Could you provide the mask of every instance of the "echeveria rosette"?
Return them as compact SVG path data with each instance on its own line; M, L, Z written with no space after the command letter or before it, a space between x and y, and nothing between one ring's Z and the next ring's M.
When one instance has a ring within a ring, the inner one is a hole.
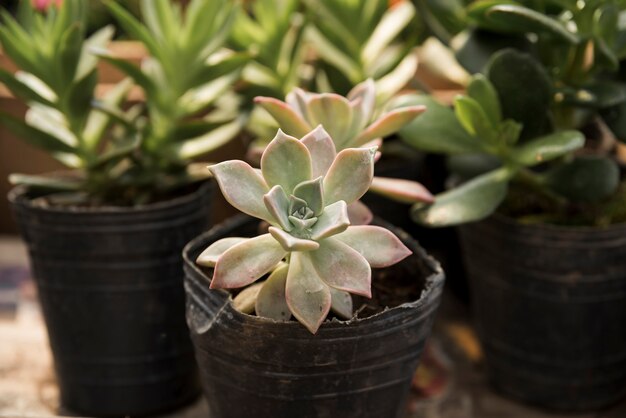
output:
M226 161L210 167L226 199L239 210L269 223L269 232L253 238L225 238L209 246L198 258L197 264L215 268L210 288L238 288L248 286L270 273L268 278L254 289L256 295L255 310L257 315L277 320L288 320L291 314L314 334L332 309L340 317L348 318L352 316L352 303L348 292L371 298L371 268L391 266L412 253L396 236L382 227L366 225L351 226L348 214L348 205L358 200L368 189L372 181L376 148L348 148L337 153L333 141L321 126L299 140L280 131L263 153L260 172L243 161Z
M385 112L376 108L376 88L373 80L369 79L357 85L346 97L332 93L309 93L297 88L288 94L285 102L269 97L256 97L255 102L268 112L276 121L284 132L295 137L302 137L321 124L331 137L337 150L361 147L380 146L384 138L397 132L426 110L426 106L408 106ZM412 203L420 202L432 203L433 197L420 183L410 181L375 177L371 190L375 192L403 202ZM264 149L264 144L253 144L251 154L259 153Z

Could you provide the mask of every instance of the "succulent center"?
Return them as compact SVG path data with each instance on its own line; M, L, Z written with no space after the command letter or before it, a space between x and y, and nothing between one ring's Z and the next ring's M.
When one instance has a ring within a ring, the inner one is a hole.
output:
M299 238L310 239L311 235L311 229L316 223L318 219L315 215L314 211L310 208L306 201L295 196L291 195L290 197L289 212L288 219L293 228L289 233L294 236Z

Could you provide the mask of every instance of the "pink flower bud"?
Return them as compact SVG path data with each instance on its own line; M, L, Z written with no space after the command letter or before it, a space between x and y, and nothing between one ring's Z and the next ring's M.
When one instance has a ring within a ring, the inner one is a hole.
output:
M33 5L36 10L44 12L54 5L58 8L62 7L63 0L31 0Z

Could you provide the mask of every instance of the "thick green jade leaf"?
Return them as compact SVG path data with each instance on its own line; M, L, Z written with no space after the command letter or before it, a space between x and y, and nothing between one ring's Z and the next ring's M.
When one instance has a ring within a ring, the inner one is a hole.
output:
M352 318L353 314L353 302L350 293L332 288L330 288L331 296L331 310L340 317L344 319L348 319Z
M311 238L314 240L320 240L342 232L346 230L350 224L346 202L342 201L338 201L326 207L323 212L318 218L317 222L313 226L311 232Z
M434 197L424 186L417 182L408 180L392 178L377 177L375 176L369 189L370 191L403 203L414 203L418 202L431 203L434 201Z
M324 209L323 190L322 191L323 183L323 179L321 176L315 179L301 183L294 189L293 195L296 197L305 201L307 205L313 212L315 216L320 215Z
M290 202L284 190L280 185L276 185L265 195L263 197L264 204L269 212L284 230L289 231L293 228L289 220L289 214Z
M310 257L310 253L293 252L291 256L287 278L286 287L286 298L287 304L291 312L297 320L307 327L310 332L315 334L321 324L327 316L330 310L331 304L331 295L329 287L321 280L316 270L313 266Z
M565 26L555 19L533 10L522 6L506 4L492 7L485 13L488 21L497 23L498 27L505 28L509 31L514 32L528 32L547 33L568 43L575 44L579 42L579 37L573 33L567 30Z
M216 264L213 277L211 282L210 288L239 288L247 285L257 280L270 271L284 258L287 252L283 248L270 234L266 234L249 239L230 248L220 256Z
M417 117L426 110L426 106L409 106L393 110L386 114L371 125L356 138L350 146L361 146L377 138L383 138L397 132L399 130Z
M240 292L233 300L233 304L235 309L243 313L248 314L252 314L255 310L255 306L259 293L263 287L264 283L256 283L247 287Z
M508 183L511 173L505 169L499 169L475 178L454 189L436 196L435 204L429 205L417 204L413 206L411 215L414 221L430 227L443 227L481 220L493 213L505 197L508 189Z
M399 131L400 137L406 142L420 151L448 154L478 152L482 151L480 145L466 132L457 119L452 109L440 103L430 96L413 94L400 96L391 103L391 107L399 107L415 105L426 105L426 111L419 117L409 123Z
M322 125L318 125L314 130L302 137L301 141L307 148L311 154L312 164L312 177L316 178L320 176L325 176L336 156L336 149L333 140L325 130Z
M384 228L376 226L363 225L361 226L351 226L344 232L335 236L334 238L344 243L361 254L373 268L381 268L390 266L402 260L412 254L412 253L392 232Z
M210 166L209 169L216 179L221 190L226 200L237 209L247 214L267 221L273 223L274 219L265 206L263 196L269 192L269 188L263 179L253 168L243 161L233 160Z
M369 188L373 179L374 159L376 148L363 149L363 148L356 149L352 148L341 151L337 156L324 179L323 187L324 191L324 199L327 205L342 200L349 204L361 198Z
M348 100L344 97L337 94L329 93L325 93L309 97L307 104L307 117L312 126L322 125L334 141L338 149L342 149L348 146L352 146L348 142L351 138L347 135L351 126L353 117L353 110Z
M455 100L454 107L457 118L469 134L478 138L480 142L489 145L496 145L497 138L495 126L491 124L489 118L479 104L473 98L462 96L458 96Z
M284 250L289 252L296 251L311 251L319 249L319 244L312 240L295 237L279 228L273 227L269 227L269 231L273 238L281 245Z
M545 183L550 189L567 198L576 201L596 201L607 197L614 193L619 184L620 178L620 171L618 166L615 161L605 157L591 156L579 157L568 163L558 165L545 175Z
M281 185L287 194L292 194L294 189L298 184L311 179L312 167L311 155L305 145L295 138L284 134L280 129L276 136L267 147L261 159L261 170L264 178L269 186Z
M289 268L288 264L283 263L275 269L264 283L263 286L259 292L256 300L255 309L257 316L264 317L279 321L286 321L290 319L291 313L286 301L286 293L285 295L287 277Z
M309 253L310 259L320 278L328 285L336 289L346 291L367 297L371 297L371 269L369 264L365 258L356 250L333 237L321 240L319 249Z
M274 98L268 97L256 97L253 101L267 111L276 121L279 125L281 129L287 133L296 137L302 137L311 131L312 127L296 112L286 103Z
M467 88L467 95L477 102L484 111L489 119L492 126L497 126L500 122L502 117L498 94L494 87L484 75L480 74L475 74Z
M248 238L234 237L230 237L219 240L212 244L201 253L196 260L196 263L202 266L209 267L214 267L216 264L220 256L226 251L232 247L238 244L248 240Z
M515 149L512 153L512 158L522 165L531 166L539 164L559 157L584 146L585 139L583 134L578 131L563 131L527 142Z
M348 215L351 225L366 225L371 223L373 219L373 214L369 208L364 204L360 201L356 201L348 205Z
M507 119L512 119L522 124L523 128L521 136L522 140L535 138L544 134L550 126L549 111L552 101L553 89L551 80L542 65L529 55L512 49L505 49L494 54L486 69L486 75L497 91L502 110L502 118Z

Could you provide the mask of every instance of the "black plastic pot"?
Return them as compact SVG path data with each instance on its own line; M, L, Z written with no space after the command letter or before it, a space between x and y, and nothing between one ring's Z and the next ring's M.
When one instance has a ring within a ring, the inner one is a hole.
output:
M444 275L439 265L422 250L414 240L399 230L394 230L416 254L404 261L403 271L411 271L419 298L364 319L326 321L314 336L296 321L281 323L240 313L233 308L230 295L227 291L209 289L210 278L193 263L199 253L209 244L221 238L253 228L256 222L246 217L237 217L192 241L184 250L187 299L187 318L195 348L205 395L208 400L212 418L337 418L395 418L404 416L411 380L426 339L430 331L443 289Z
M475 318L485 353L488 373L493 385L502 392L526 402L551 409L571 411L594 410L614 403L626 394L626 225L613 226L605 229L564 227L545 225L524 225L502 216L493 216L487 220L460 228L466 266L470 280Z
M152 414L177 407L196 398L200 391L193 351L186 326L181 251L187 241L209 226L209 208L212 184L205 184L192 193L169 201L132 208L65 208L36 206L24 188L16 188L9 195L23 237L29 248L31 263L49 335L63 407L73 412L91 416L119 416Z

